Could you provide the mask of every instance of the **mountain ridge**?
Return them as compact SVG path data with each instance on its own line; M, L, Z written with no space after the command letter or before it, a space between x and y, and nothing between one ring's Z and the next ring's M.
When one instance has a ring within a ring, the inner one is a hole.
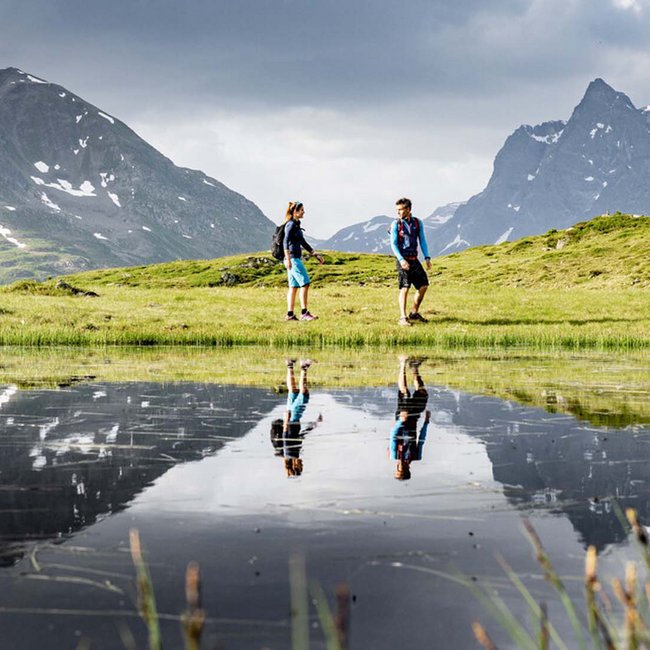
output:
M616 213L577 223L564 230L550 230L545 233L495 245L480 246L432 259L432 268L429 274L431 286L450 285L489 285L528 289L581 287L597 289L641 289L650 287L650 260L646 254L650 244L650 217ZM286 274L283 266L263 252L208 260L189 260L138 267L96 270L68 276L64 280L83 289L95 289L107 285L153 289L162 287L188 289L219 286L230 287L282 287L286 285ZM393 286L395 282L394 258L384 254L325 251L325 265L319 265L312 259L307 259L306 264L318 285L336 284L368 286ZM39 284L25 281L8 286L5 291L51 295L63 295L53 281Z
M457 210L452 219L438 230L430 246L437 254L542 233L552 228L567 228L580 216L587 219L608 212L650 214L650 186L644 181L650 173L650 133L648 113L645 109L637 109L625 94L615 90L600 77L589 84L582 98L566 122L557 120L536 125L521 125L507 139L495 158L493 172L484 190L471 198Z
M3 179L0 195L0 282L21 277L42 277L88 268L142 264L175 259L194 259L259 249L269 238L274 226L252 202L200 171L179 167L145 141L123 122L57 84L49 82L15 68L0 69L0 175Z
M494 158L493 171L485 188L462 203L457 204L446 220L425 231L432 256L445 255L471 247L516 240L526 236L541 234L553 228L564 230L578 220L618 211L636 214L650 214L650 107L637 109L625 93L615 90L600 77L589 83L584 94L567 120L551 120L535 125L521 124L506 139ZM346 227L328 240L325 245L338 250L366 252L388 252L387 240L371 240L366 232L377 216L369 220Z

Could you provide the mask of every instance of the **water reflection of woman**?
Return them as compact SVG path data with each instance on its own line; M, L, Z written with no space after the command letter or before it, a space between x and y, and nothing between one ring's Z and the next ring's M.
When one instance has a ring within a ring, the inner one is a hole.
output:
M287 477L296 477L302 475L303 465L300 455L305 434L313 428L313 424L302 429L301 421L310 397L308 382L308 370L313 362L309 359L300 360L300 370L299 381L296 382L294 367L296 363L296 359L287 359L287 389L288 393L286 410L284 418L273 421L271 427L271 441L275 451L275 455L283 458Z
M407 480L411 478L410 466L411 462L421 460L423 448L431 415L430 410L425 410L428 400L428 394L420 374L421 359L401 356L398 378L398 391L397 408L395 418L396 422L391 432L389 453L391 458L397 461L394 477L399 480ZM413 392L409 391L407 376L407 366L412 371L413 383ZM417 426L420 415L425 412L424 422L418 435Z

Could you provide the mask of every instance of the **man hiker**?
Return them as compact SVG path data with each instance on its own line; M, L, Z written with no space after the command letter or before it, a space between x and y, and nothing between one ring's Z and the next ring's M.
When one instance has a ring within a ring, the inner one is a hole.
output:
M418 258L418 241L424 256L428 271L431 267L429 253L422 222L411 214L412 202L407 198L401 198L396 201L398 219L391 225L391 248L397 260L400 317L398 323L402 326L411 326L412 322L428 322L419 312L422 301L428 288L428 277ZM408 291L412 284L416 291L412 309L408 315L406 311L408 298Z
M394 426L391 432L389 452L391 459L397 461L394 477L398 480L409 480L411 476L410 466L413 461L420 461L432 412L426 409L429 396L419 372L422 359L415 357L400 356L400 367L398 377L398 395ZM406 368L408 364L413 374L413 392L409 391ZM423 412L425 414L424 421L419 432L417 432L418 419Z

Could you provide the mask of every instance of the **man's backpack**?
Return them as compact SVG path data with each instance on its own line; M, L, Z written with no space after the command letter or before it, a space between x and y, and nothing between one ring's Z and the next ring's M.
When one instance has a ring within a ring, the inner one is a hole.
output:
M421 226L419 219L415 217L412 217L413 224L411 234L417 242L419 238L420 224ZM404 234L404 226L401 219L396 219L398 235L398 240L403 240ZM389 234L391 233L392 225L386 230Z
M412 217L411 235L417 242L419 237L420 223L418 218ZM401 240L404 236L404 225L402 219L397 219L398 236Z
M271 253L272 257L280 261L284 260L284 245L285 227L287 222L284 223L276 227L272 238Z

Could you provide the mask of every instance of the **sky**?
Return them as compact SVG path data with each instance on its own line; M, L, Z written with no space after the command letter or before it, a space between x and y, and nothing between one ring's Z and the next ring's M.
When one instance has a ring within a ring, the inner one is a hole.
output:
M495 155L509 134L520 125L569 118L593 78L600 77L639 106L650 104L650 0L403 0L101 0L0 0L0 68L12 66L63 86L121 120L178 165L201 170L255 202L268 218L280 223L289 200L302 200L306 209L305 225L308 236L327 238L341 228L381 214L394 215L396 198L411 197L416 215L425 216L447 203L466 200L486 187Z

